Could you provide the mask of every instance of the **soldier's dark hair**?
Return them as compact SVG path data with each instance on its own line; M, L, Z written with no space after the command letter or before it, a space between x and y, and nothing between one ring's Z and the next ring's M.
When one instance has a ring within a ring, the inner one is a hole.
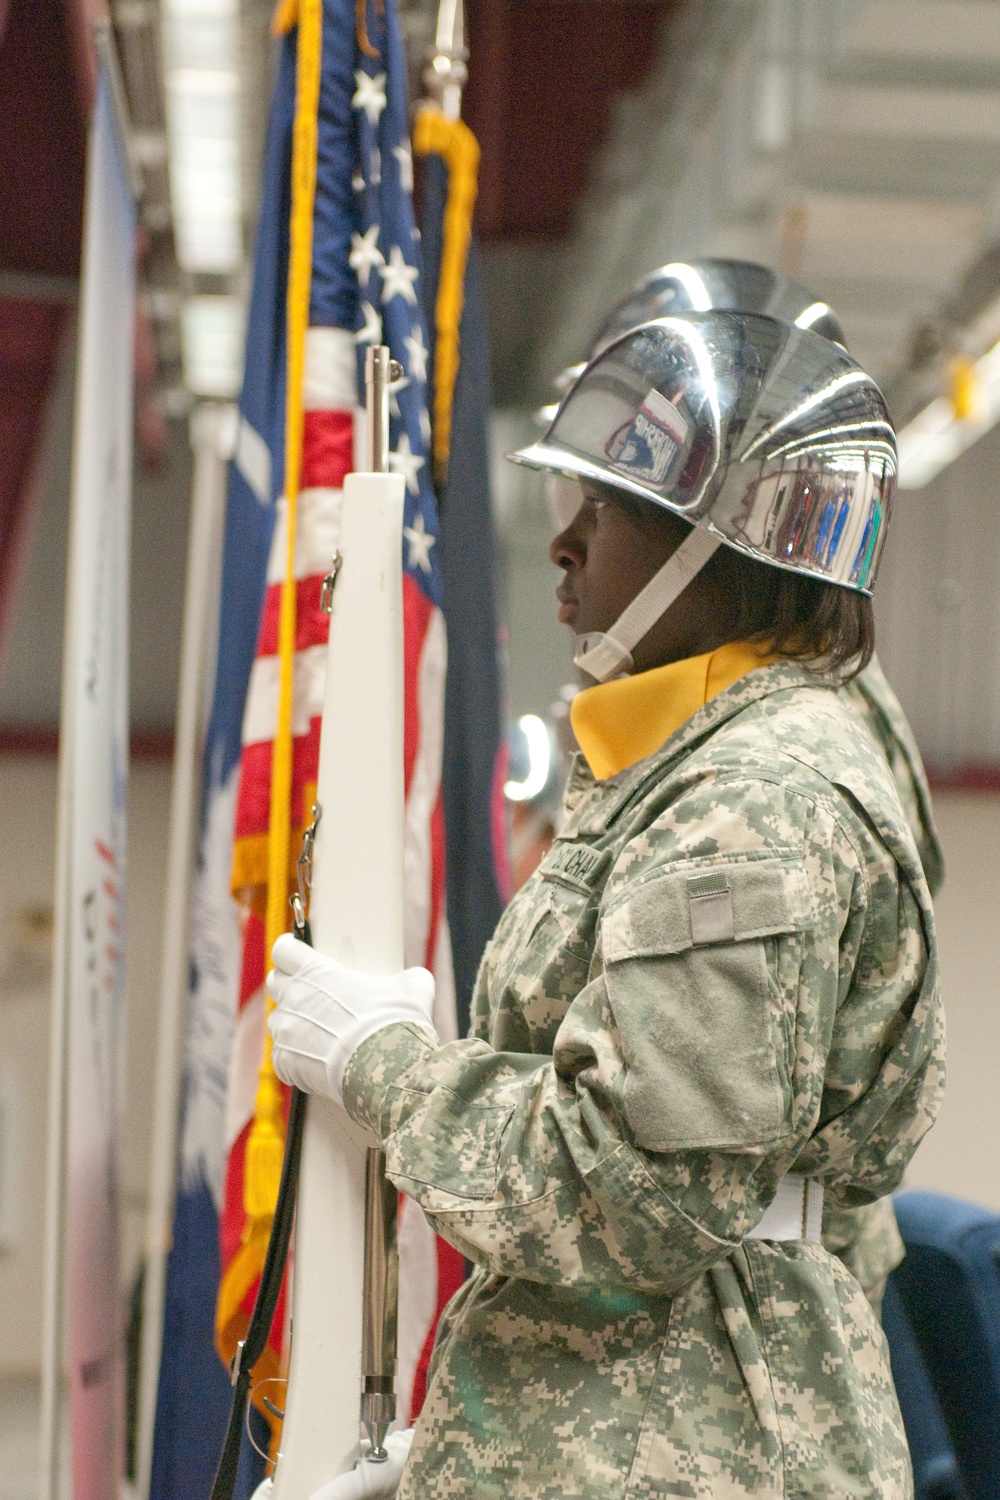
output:
M867 667L875 648L875 629L871 597L824 580L784 570L722 546L706 566L735 602L736 632L733 638L758 641L770 650L850 679Z
M723 545L713 554L700 575L728 604L730 640L753 640L770 650L849 681L867 666L875 649L874 616L870 597L826 580L788 571ZM691 524L673 513L607 483L586 481L587 492L623 506L627 511L674 536L679 525L688 529Z

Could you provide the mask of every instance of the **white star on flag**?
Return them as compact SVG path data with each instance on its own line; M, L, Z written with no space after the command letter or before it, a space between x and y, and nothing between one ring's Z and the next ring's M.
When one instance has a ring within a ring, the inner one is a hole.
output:
M354 336L357 343L380 345L382 341L382 319L374 307L368 301L362 301L361 308L364 319L364 326L356 332Z
M386 73L382 72L373 76L368 74L363 70L356 70L355 75L357 89L352 98L353 108L365 110L371 128L376 128L383 110L387 104L387 98L385 90Z
M401 295L407 303L417 305L417 295L413 284L418 275L417 267L406 264L400 247L396 245L391 248L389 262L380 269L383 279L382 302L387 304L395 295Z
M400 180L403 191L411 194L413 190L413 173L412 152L409 142L404 142L403 144L392 147L392 152L399 164Z
M366 185L364 177L360 170L357 170L352 178L352 188L356 193L364 191Z
M429 447L432 439L432 431L430 419L426 406L421 406L419 413L419 419L421 435L425 444Z
M381 152L377 147L372 150L370 161L370 186L378 186L381 182Z
M418 473L425 463L424 457L412 452L408 435L404 431L400 436L398 449L389 453L390 471L405 475L406 486L410 493L415 495L419 493Z
M352 247L349 257L349 263L356 273L362 287L367 288L372 270L381 268L384 264L384 257L378 248L377 243L380 225L374 223L363 235L356 231L352 235Z
M409 368L412 378L425 383L427 379L427 361L429 352L423 341L422 326L417 323L413 334L406 337L404 343L409 355Z
M430 550L437 539L425 530L423 515L418 512L413 526L403 528L405 536L409 544L408 566L412 569L419 566L426 573L431 573Z

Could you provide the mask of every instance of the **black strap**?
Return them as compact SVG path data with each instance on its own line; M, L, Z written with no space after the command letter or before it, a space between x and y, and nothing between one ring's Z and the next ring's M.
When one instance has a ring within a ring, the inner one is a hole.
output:
M233 1398L223 1446L209 1500L232 1500L240 1457L244 1418L253 1369L266 1348L283 1279L292 1230L307 1100L307 1095L293 1086L291 1093L280 1184L260 1282L245 1338L239 1345L233 1363ZM303 941L310 942L309 924L295 932Z

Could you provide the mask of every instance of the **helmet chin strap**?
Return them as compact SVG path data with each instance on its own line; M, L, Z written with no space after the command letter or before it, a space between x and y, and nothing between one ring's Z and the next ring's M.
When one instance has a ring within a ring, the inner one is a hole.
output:
M630 673L634 667L631 651L679 596L718 548L721 539L696 526L684 541L644 587L607 632L591 632L575 638L574 664L601 684L618 675Z

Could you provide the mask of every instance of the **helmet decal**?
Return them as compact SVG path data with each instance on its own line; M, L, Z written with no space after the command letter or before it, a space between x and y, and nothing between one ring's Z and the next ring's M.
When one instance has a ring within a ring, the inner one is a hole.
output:
M634 418L620 426L605 445L605 452L614 470L657 487L665 484L687 440L689 425L679 410L654 387L649 391Z

